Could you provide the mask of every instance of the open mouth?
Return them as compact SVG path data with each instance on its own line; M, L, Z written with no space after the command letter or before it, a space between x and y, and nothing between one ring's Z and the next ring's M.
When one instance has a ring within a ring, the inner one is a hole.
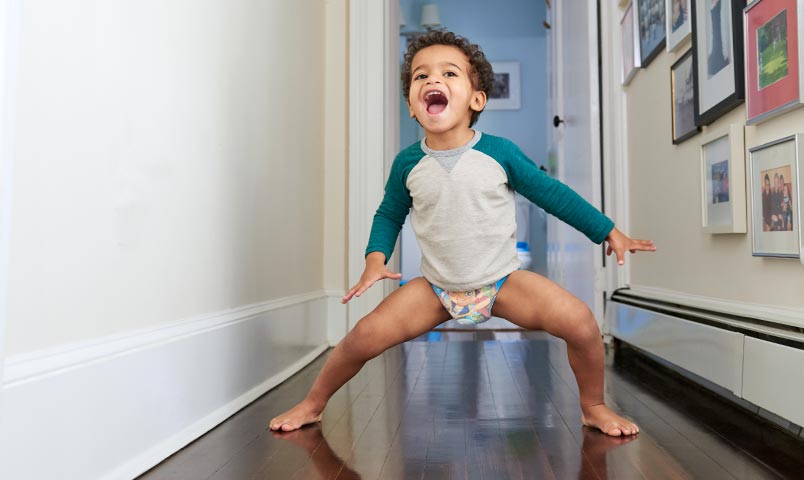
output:
M438 114L444 111L448 103L448 100L445 94L437 90L433 90L428 92L424 96L424 101L426 105L426 109L429 114L434 115Z

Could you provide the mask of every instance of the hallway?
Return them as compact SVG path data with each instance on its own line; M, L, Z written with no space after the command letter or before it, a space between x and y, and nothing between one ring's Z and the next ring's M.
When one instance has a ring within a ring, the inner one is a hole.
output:
M322 366L328 353L199 439L139 478L143 480L172 479L301 479L324 478L352 479L473 478L643 479L672 478L735 479L800 478L804 468L804 446L779 430L695 387L630 349L607 349L607 400L611 406L638 422L642 430L637 438L610 438L581 426L575 383L566 360L563 343L540 332L433 332L389 350L374 360L332 398L320 424L287 434L274 434L267 429L267 421L302 398Z

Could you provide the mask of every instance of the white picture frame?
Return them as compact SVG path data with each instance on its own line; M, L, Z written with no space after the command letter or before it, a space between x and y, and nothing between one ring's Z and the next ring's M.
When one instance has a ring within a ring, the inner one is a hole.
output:
M802 204L800 192L802 185L800 174L801 157L804 153L804 134L795 134L749 149L752 223L752 256L764 257L802 258L803 244L801 222L804 217L801 211ZM773 186L778 181L783 190L787 190L787 202L783 194L775 199L771 196ZM790 209L794 210L788 215L783 215L782 225L777 228L774 218ZM777 201L788 203L788 209L781 208L775 211ZM788 220L792 225L787 225Z
M673 52L679 50L688 43L691 37L691 0L666 0L666 13L665 17L666 23L666 48L667 52Z
M636 30L637 26L633 8L633 3L629 2L626 7L620 21L622 63L621 84L626 87L634 77L641 66L636 35Z
M500 62L491 62L495 80L487 100L486 109L493 110L515 110L521 108L520 85L520 62L516 61L502 61Z
M744 126L737 124L731 124L726 127L709 132L701 138L700 147L701 183L701 213L703 231L710 234L747 233L746 208Z

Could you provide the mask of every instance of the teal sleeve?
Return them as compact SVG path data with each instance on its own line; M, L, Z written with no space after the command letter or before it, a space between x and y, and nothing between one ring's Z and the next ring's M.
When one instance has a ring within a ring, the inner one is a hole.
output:
M578 230L596 244L602 243L614 226L614 222L565 184L551 177L535 165L514 143L502 138L484 134L475 148L492 157L504 168L509 180L509 186L549 213Z
M412 199L406 185L408 173L424 155L418 143L406 149L399 153L393 162L390 174L385 186L384 195L380 205L375 213L368 243L365 253L366 257L371 252L379 251L385 253L385 262L387 263L393 251L398 236L412 205Z

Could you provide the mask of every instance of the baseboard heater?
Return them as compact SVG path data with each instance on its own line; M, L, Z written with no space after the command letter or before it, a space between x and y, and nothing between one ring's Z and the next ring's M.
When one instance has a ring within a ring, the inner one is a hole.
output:
M688 377L721 394L727 394L756 407L759 414L763 410L779 417L775 422L800 435L804 435L800 426L804 423L804 374L804 328L735 314L675 303L666 299L654 299L626 288L618 290L612 294L606 308L606 330L613 336L686 373L692 373Z
M615 291L611 297L611 301L669 315L690 321L730 331L741 333L747 336L782 345L804 350L804 328L781 324L749 317L678 304L656 299L633 295L629 288L622 288Z

